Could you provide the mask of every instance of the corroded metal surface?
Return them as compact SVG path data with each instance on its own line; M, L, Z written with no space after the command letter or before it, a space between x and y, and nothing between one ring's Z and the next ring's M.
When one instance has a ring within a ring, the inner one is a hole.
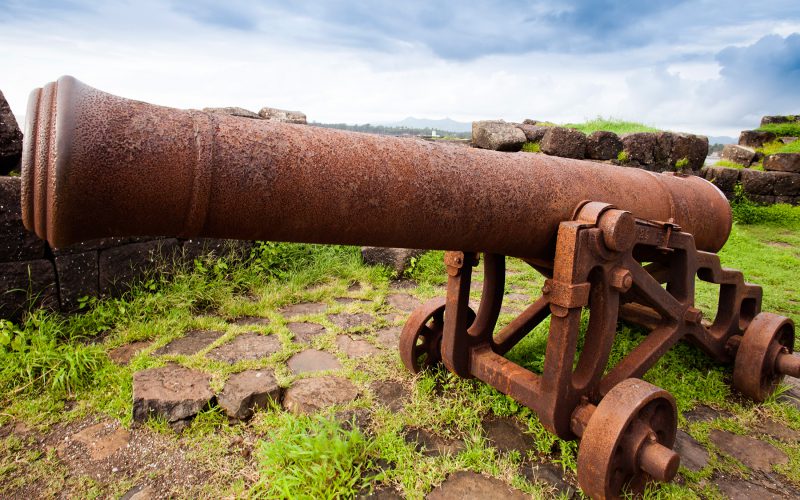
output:
M500 153L424 142L165 108L112 96L66 77L33 92L29 102L23 160L23 214L25 225L56 247L96 237L148 235L195 236L446 249L447 297L425 303L412 314L401 335L401 359L412 373L440 363L458 376L478 378L534 410L544 425L563 439L581 439L578 476L584 490L595 498L614 498L625 490L640 491L648 479L668 481L675 475L679 460L671 449L676 433L675 402L669 394L638 379L679 340L690 341L720 363L734 363L734 387L755 400L765 399L784 375L800 376L800 360L793 355L794 324L788 318L761 312L762 288L745 282L741 272L723 268L715 253L725 243L731 228L731 211L720 191L704 180L540 155ZM506 326L496 329L504 292L505 256L519 256L547 278L540 297ZM548 317L549 333L542 373L534 373L503 356ZM608 366L619 319L649 331L640 344L613 366ZM720 286L716 317L707 321L693 303L697 278ZM485 271L482 295L477 313L469 309L471 273L482 259ZM581 317L588 310L588 326L581 332Z
M120 98L87 86L68 76L33 92L28 105L23 164L23 213L26 226L57 247L105 235L170 235L272 240L478 251L525 257L551 257L558 223L570 219L579 201L589 200L609 202L647 220L673 221L696 236L699 248L716 252L726 241L732 221L725 197L710 183L697 177L686 178L542 155L504 153L468 148L454 148L424 141L373 135L173 109Z

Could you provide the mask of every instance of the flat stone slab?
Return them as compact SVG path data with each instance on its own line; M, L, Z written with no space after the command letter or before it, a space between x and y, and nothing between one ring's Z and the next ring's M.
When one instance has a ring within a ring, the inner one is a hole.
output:
M208 358L229 363L234 363L239 361L256 360L267 357L281 350L282 344L279 338L274 335L263 335L252 332L248 332L238 336L232 340L213 349L207 355Z
M725 416L729 414L720 412L710 407L704 405L700 405L684 414L685 418L690 422L702 422L711 421L717 418Z
M391 380L380 380L374 382L370 385L370 389L374 394L375 400L388 407L391 411L396 412L401 410L409 396L409 391L403 383Z
M792 429L784 425L769 419L767 419L756 424L755 428L758 432L788 443L796 442L800 436L800 432Z
M336 342L338 349L345 353L349 358L361 358L379 354L381 353L380 349L374 346L365 340L361 339L353 339L346 335L340 335L336 337Z
M763 441L746 436L736 435L728 432L714 429L710 432L709 438L722 452L735 458L748 467L752 469L764 472L771 472L773 465L785 464L789 461L786 454L769 444Z
M287 306L280 309L279 311L285 318L291 318L311 314L318 314L324 312L327 308L327 304L323 303L308 303L304 302Z
M363 313L339 313L329 315L328 317L334 324L343 329L348 329L363 326L369 326L376 320L371 314Z
M224 332L212 330L190 330L183 337L176 339L164 346L156 350L154 354L159 356L164 355L193 355L208 346L224 334Z
M395 488L388 486L380 486L370 493L366 494L360 494L356 496L356 500L404 500L404 498Z
M339 304L343 304L345 305L350 304L357 303L361 304L371 302L370 300L358 298L344 297L337 297L333 300Z
M90 460L95 461L103 460L111 456L130 442L130 432L123 428L111 423L99 423L86 428L71 436L71 440L81 443L86 447Z
M403 293L395 293L387 296L386 300L388 304L398 309L405 311L413 311L421 302L415 297L411 295Z
M341 369L342 367L338 360L332 355L326 352L314 349L308 349L292 356L289 360L287 364L290 370L296 374L320 371Z
M214 395L210 387L210 375L202 372L177 365L171 364L163 367L149 369L137 372L133 376L133 420L142 423L152 416L164 417L170 424L191 418L208 405Z
M477 499L486 500L520 500L531 498L523 492L510 486L501 480L470 471L460 471L452 474L438 487L434 489L425 497L430 500Z
M415 445L416 449L424 455L433 457L443 455L455 455L465 450L466 447L463 441L458 439L445 437L434 434L427 430L419 428L411 428L406 431L405 436L405 441Z
M529 450L535 447L535 443L533 437L525 432L525 430L517 420L509 417L490 417L483 420L482 425L483 429L490 444L502 453L506 453L510 451L518 451L523 458Z
M364 434L368 434L371 421L370 411L365 408L356 408L337 412L334 417L339 422L341 427L346 431L357 429Z
M554 488L557 495L564 496L567 498L573 498L576 493L576 489L564 480L564 474L562 469L557 465L550 463L527 463L523 465L522 475L531 483L539 483Z
M151 345L153 341L136 341L121 346L111 350L108 354L111 360L118 365L123 366L127 365L133 358L137 354Z
M268 325L270 322L269 318L253 316L244 316L238 317L230 321L231 324L241 326L261 326Z
M377 343L387 349L398 349L401 331L401 327L388 327L380 329L376 333Z
M684 431L678 429L675 443L673 447L674 451L680 455L680 465L694 472L698 471L705 467L708 463L709 457L709 453L703 446Z
M226 382L223 391L218 397L218 402L229 417L241 420L250 418L256 408L267 408L271 401L280 402L281 389L271 371L267 370L247 370L231 375Z
M356 399L358 395L358 390L352 382L345 378L334 376L308 378L295 381L290 388L286 390L283 400L283 407L287 410L297 414L309 414L334 405L346 404Z
M306 322L289 322L286 326L294 335L294 340L296 341L309 343L316 337L326 332L326 328L323 326L316 323Z
M774 493L769 490L751 482L733 478L716 479L715 483L721 492L731 500L751 500L755 499L762 500L770 500L791 498L786 496Z

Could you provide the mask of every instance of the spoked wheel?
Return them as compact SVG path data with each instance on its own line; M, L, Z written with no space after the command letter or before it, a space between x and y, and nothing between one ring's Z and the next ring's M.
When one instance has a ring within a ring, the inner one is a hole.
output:
M790 319L779 315L765 312L758 314L746 329L736 354L733 375L733 384L736 389L746 396L756 401L761 402L771 395L786 374L797 376L798 359L792 355L794 342L794 325Z
M646 484L649 480L669 481L676 475L680 460L678 455L671 449L675 441L677 426L677 412L674 398L666 391L639 379L626 379L613 387L601 401L590 417L581 438L578 456L578 480L583 491L592 498L601 499L620 498L625 491L635 494L642 493Z
M441 362L441 344L444 326L445 298L434 298L415 309L407 321L400 336L399 347L401 359L408 370L416 374ZM475 314L470 308L470 317L468 323L474 322Z

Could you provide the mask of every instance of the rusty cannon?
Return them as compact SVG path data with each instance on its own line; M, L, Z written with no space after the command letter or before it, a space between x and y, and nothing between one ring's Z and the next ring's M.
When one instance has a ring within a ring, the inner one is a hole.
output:
M580 439L577 476L584 491L594 498L614 498L626 491L641 491L648 480L669 481L676 475L680 457L672 450L678 425L675 399L667 392L640 379L679 340L688 340L720 363L733 364L733 384L743 395L763 401L786 375L800 376L799 358L793 356L794 326L789 318L761 311L762 288L745 282L740 272L723 268L716 253L729 237L732 222L729 204L717 188L699 177L650 173L642 170L525 153L512 154L162 107L114 96L65 77L32 92L27 113L22 179L22 206L25 225L56 247L99 237L148 235L227 238L443 249L448 277L446 298L431 300L412 313L401 334L400 355L405 366L414 373L440 363L457 376L477 378L534 410L546 427L563 439ZM546 278L541 296L503 328L496 328L504 292L506 257L520 258ZM503 357L513 346L549 317L549 333L542 373L534 373ZM648 330L645 339L617 364L608 366L619 319ZM694 302L697 279L719 285L719 304L714 318L705 318ZM480 258L486 271L478 311L469 308L470 280ZM582 330L582 314L589 316Z

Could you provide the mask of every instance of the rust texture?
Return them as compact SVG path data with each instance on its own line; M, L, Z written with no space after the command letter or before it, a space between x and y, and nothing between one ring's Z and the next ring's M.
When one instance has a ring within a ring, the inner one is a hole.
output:
M680 457L672 450L677 426L676 404L671 394L640 379L677 341L690 341L720 363L733 364L733 385L744 395L760 402L769 396L785 375L800 376L800 360L793 354L794 326L790 319L761 311L762 288L745 282L741 272L723 268L716 253L726 241L731 227L731 211L723 195L705 180L539 155L502 153L288 124L248 120L166 108L115 97L65 77L32 93L28 109L23 161L23 215L26 226L57 247L90 238L145 235L195 236L444 249L448 280L446 297L429 301L412 313L400 337L400 358L412 373L440 365L460 376L480 379L535 411L545 426L563 439L579 439L578 476L582 489L593 498L614 498L641 491L649 480L670 481L677 472ZM506 256L520 257L547 278L540 297L506 326L496 328L503 299ZM549 333L542 373L535 373L507 359L504 354L549 317ZM619 319L650 332L639 345L612 367L608 363ZM705 318L694 302L696 279L719 285L719 304L714 318ZM469 307L472 269L482 263L485 270L481 301L476 312ZM581 332L581 314L588 310L588 327Z

